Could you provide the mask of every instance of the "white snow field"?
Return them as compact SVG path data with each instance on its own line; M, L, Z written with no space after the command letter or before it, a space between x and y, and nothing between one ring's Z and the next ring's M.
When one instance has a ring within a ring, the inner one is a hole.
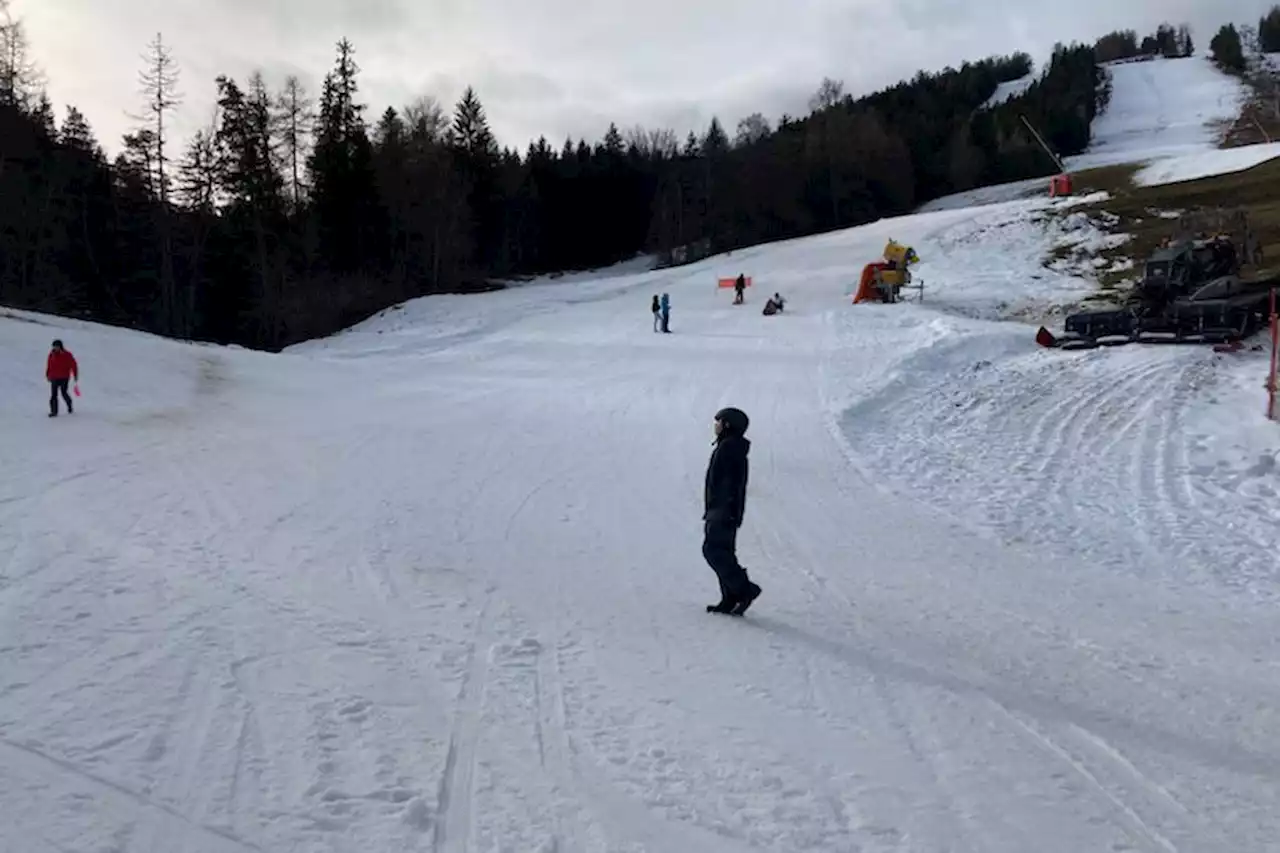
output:
M1074 171L1102 166L1198 153L1216 148L1227 126L1237 118L1248 96L1247 85L1217 69L1205 54L1192 57L1107 64L1112 80L1112 92L1109 105L1093 121L1091 145L1084 154L1066 159L1067 167Z
M1243 170L1280 155L1280 145L1256 145L1221 151L1217 147L1228 126L1235 121L1248 98L1247 84L1218 70L1206 56L1105 64L1113 82L1110 104L1093 120L1090 146L1084 153L1066 158L1064 163L1071 172L1128 163L1145 164L1134 178L1139 186L1151 186ZM919 207L918 212L930 212L999 203L1047 195L1049 186L1048 178L1040 178L989 186L932 200ZM1000 84L985 108L1015 96L1035 79L1029 76L1009 84Z
M426 298L280 356L180 342L13 311L0 332L0 851L230 852L234 851L885 852L1265 851L1280 838L1280 642L1275 615L1280 584L1280 428L1263 420L1259 365L1199 348L1067 353L1037 350L1026 318L1087 293L1088 281L1039 265L1052 240L1032 219L1051 204L1040 200L888 220L837 234L755 248L676 270L579 275L486 295ZM765 593L744 620L705 614L718 589L700 554L700 497L714 411L731 403L752 416L752 474L739 554ZM850 305L852 280L890 235L918 247L924 304ZM75 416L46 419L42 359L53 336L64 338L85 371ZM733 307L714 279L742 271L756 278L744 307ZM649 299L672 294L672 335L650 331ZM774 289L791 298L785 315L760 315Z
M1139 186L1155 186L1244 171L1280 156L1280 143L1262 143L1226 149L1216 149L1199 153L1159 159L1138 170L1134 177L1134 183Z
M978 109L992 109L1025 94L1029 88L1041 79L1042 75L1033 72L1015 80L998 83L995 91Z

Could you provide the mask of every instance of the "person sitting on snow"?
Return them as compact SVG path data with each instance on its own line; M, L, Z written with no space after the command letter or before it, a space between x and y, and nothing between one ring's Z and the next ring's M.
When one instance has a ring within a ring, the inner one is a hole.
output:
M784 299L776 292L766 303L763 311L764 315L769 316L783 311L784 307Z

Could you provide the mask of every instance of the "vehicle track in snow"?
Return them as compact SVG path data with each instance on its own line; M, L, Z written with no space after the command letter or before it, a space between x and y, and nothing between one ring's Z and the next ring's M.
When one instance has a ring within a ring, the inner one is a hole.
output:
M1184 415L1214 354L1204 350L1139 345L1087 353L1027 353L1002 330L985 340L972 338L942 343L908 359L890 385L847 409L840 421L863 465L904 494L946 496L941 508L1012 543L1177 585L1207 585L1280 600L1280 576L1266 519L1245 501L1228 502L1221 490L1211 497L1189 457L1196 437L1185 430ZM1235 559L1225 564L1220 556L1227 549Z

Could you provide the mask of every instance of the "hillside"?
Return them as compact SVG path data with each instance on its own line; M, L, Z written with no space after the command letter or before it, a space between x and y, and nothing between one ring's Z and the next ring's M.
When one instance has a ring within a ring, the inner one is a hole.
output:
M1084 154L1067 159L1067 166L1074 171L1110 165L1192 154L1216 148L1248 99L1248 90L1241 81L1218 70L1206 56L1179 59L1157 59L1140 62L1116 63L1108 65L1112 88L1110 104L1093 122L1091 143Z
M108 169L80 142L53 141L29 117L0 105L0 160L19 140L42 152L0 172L0 296L37 310L0 310L0 852L221 853L252 851L611 853L1068 853L1122 851L1269 853L1280 836L1280 690L1275 612L1280 600L1280 431L1263 414L1267 352L1147 346L1065 353L1037 348L1034 333L1098 294L1100 278L1127 276L1173 210L1232 198L1262 217L1269 246L1280 247L1280 161L1270 147L1216 150L1217 128L1241 90L1199 59L1113 65L1111 109L1095 117L1087 148L1063 104L1079 96L1084 51L1064 51L1051 85L1022 75L1019 57L878 92L880 107L927 95L933 110L896 109L897 123L850 99L742 146L637 155L610 142L517 158L443 142L389 117L365 147L375 177L293 210L265 171L218 177L245 194L225 210L158 206L127 162ZM716 410L731 404L749 413L750 474L737 554L765 593L742 620L706 613L720 593L702 554L705 475ZM1039 171L1027 140L1003 135L1024 108L1078 149L1076 196L1049 200L1043 177L950 194L909 215L919 187L972 186L992 170ZM852 305L857 276L892 237L918 250L919 302ZM60 337L81 364L75 414L46 418L45 352ZM270 348L194 343L63 316L57 311ZM672 297L671 335L651 332L650 299ZM223 89L237 133L263 114ZM715 282L742 272L754 279L743 307ZM655 269L670 244L710 256ZM532 272L622 256L609 267L538 276ZM760 313L773 292L788 298L782 315ZM173 244L154 240L160 221L174 226Z
M1056 242L1097 238L1091 231L1044 232L1079 203L1036 200L909 217L733 253L676 270L583 274L480 295L426 297L280 355L193 345L39 315L0 316L0 467L0 757L0 850L162 850L893 851L1265 850L1277 835L1275 683L1275 431L1261 417L1253 365L1223 362L1203 348L1076 354L1038 352L1024 322L1088 292L1090 281L1040 263ZM739 554L766 593L742 621L705 614L717 587L699 552L702 478L715 410L731 403L751 414L751 480ZM918 247L925 304L850 305L853 277L891 235ZM46 419L41 359L51 337L62 337L84 366L76 414ZM756 280L744 307L733 307L714 279L744 271ZM673 297L672 335L650 332L649 298L664 291ZM762 298L778 289L790 299L784 315L761 317Z
M1228 126L1235 120L1249 97L1245 83L1218 70L1206 57L1128 62L1114 62L1103 65L1111 91L1108 104L1090 123L1090 143L1084 151L1063 158L1069 171L1079 173L1103 167L1130 164L1151 164L1143 179L1160 182L1178 180L1195 173L1214 174L1227 171L1235 164L1250 164L1262 149L1252 148L1206 160L1207 154L1217 150ZM920 212L937 211L1032 197L1047 192L1048 178L1031 179L997 184L936 199L919 207ZM1006 85L1004 95L1010 95L1029 86L1033 78L1025 77ZM1093 181L1087 174L1083 179L1086 186ZM994 96L992 106L1004 101Z
M314 124L300 121L303 92L275 86L256 73L243 77L201 70L220 107L206 134L160 150L165 114L125 138L110 163L82 111L49 103L34 76L12 77L12 92L0 96L0 221L0 305L121 325L164 335L275 351L349 326L389 306L428 294L484 291L502 280L606 266L648 255L676 264L761 243L833 231L911 210L921 200L990 182L1043 174L1047 165L1017 117L1026 111L1064 151L1084 148L1096 99L1097 70L1091 48L1078 44L1055 49L1036 81L1009 102L974 115L998 88L1030 71L1028 55L991 56L954 68L925 71L879 92L846 94L838 81L823 80L804 115L716 117L694 133L634 126L621 114L598 140L540 138L516 148L498 143L481 92L467 87L449 111L422 99L407 105L370 104L362 93L359 46L342 38L328 69L310 69L323 81ZM19 21L0 30L17 58L28 50Z

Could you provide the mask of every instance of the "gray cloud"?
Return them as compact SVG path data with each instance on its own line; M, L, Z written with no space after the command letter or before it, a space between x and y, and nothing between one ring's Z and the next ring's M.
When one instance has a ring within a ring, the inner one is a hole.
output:
M1150 32L1162 20L1190 22L1202 51L1221 22L1254 23L1274 0L1072 0L770 0L647 0L400 0L22 0L10 0L14 11L24 20L56 105L75 104L85 112L107 149L114 152L139 102L137 77L147 42L161 30L181 65L184 103L175 131L184 136L208 121L217 73L242 78L260 67L274 85L296 72L315 94L333 59L335 42L346 35L355 43L363 96L372 117L429 93L449 108L467 85L475 86L500 142L520 149L541 134L558 146L567 137L597 139L610 123L670 127L681 136L718 116L730 134L741 117L758 110L774 121L784 112L798 115L824 75L844 80L848 93L866 93L912 75L996 53L1024 50L1042 62L1057 41L1089 40L1119 26Z

